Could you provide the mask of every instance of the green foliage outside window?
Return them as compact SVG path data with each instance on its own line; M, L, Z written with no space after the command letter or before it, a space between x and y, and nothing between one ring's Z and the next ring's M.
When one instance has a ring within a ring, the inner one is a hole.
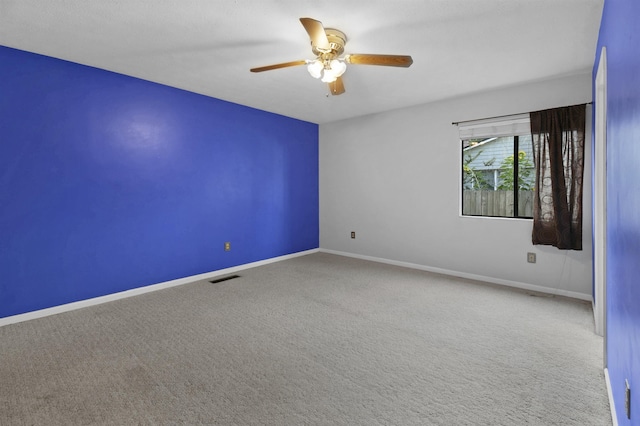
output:
M533 180L534 166L530 159L526 155L525 151L518 151L518 190L525 191L533 190ZM497 189L500 190L514 190L514 156L512 155L504 159L499 169L500 171L501 182Z
M476 189L493 189L493 187L488 181L482 171L473 169L470 165L482 152L482 150L473 156L469 155L465 156L463 163L463 184L465 188Z

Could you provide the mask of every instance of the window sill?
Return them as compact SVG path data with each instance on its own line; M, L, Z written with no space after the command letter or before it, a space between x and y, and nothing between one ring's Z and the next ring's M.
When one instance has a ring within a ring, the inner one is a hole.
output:
M466 215L461 214L457 215L461 218L470 219L479 219L500 220L509 220L514 221L512 220L521 221L533 221L533 218L521 218L511 217L489 216L484 216Z

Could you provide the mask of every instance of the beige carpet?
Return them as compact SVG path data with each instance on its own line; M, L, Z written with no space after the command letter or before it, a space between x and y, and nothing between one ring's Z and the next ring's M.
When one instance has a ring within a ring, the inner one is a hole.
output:
M149 424L292 425L611 425L602 367L602 340L594 335L590 304L560 298L532 296L526 293L423 272L319 253L240 272L241 278L214 284L203 281L84 309L0 328L0 425Z

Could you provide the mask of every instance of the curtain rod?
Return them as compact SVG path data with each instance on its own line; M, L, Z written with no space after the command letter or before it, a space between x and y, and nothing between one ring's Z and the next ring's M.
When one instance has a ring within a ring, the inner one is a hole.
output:
M458 125L464 123L473 122L471 121L485 120L503 118L511 117L524 114L529 114L529 112L524 112L522 113L510 114L498 116L488 117L480 119L464 120L465 121L452 122L452 125ZM594 103L592 102L586 102L588 103L580 104L573 105L571 106L586 105L590 105Z

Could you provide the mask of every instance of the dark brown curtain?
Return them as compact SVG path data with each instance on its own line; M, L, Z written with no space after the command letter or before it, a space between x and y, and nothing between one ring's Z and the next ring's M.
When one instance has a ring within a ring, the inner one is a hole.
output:
M530 116L536 174L532 236L533 244L552 245L561 249L582 250L582 193L584 157L585 107L581 105L531 112Z

